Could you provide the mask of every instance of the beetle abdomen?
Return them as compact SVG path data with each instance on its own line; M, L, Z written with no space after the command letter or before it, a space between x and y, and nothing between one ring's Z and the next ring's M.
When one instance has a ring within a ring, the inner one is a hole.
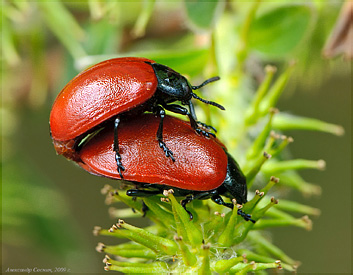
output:
M165 156L155 139L155 134L160 120L151 114L146 114L122 122L119 128L119 149L125 169L124 174L124 179L130 181L163 185L197 191L202 191L216 189L222 184L226 176L227 166L227 156L223 149L224 145L214 138L207 139L201 135L197 135L188 123L176 118L166 116L164 122L164 140L167 145L175 154L175 162ZM109 127L102 131L82 148L80 155L83 163L82 167L92 173L116 179L121 179L116 168L115 154L113 150L113 129Z
M52 111L50 115L50 123L52 138L55 140L64 141L76 138L105 121L114 116L127 111L143 103L154 95L158 83L152 67L143 61L154 62L144 58L118 58L105 61L91 67L79 74L67 84L58 96L53 105Z

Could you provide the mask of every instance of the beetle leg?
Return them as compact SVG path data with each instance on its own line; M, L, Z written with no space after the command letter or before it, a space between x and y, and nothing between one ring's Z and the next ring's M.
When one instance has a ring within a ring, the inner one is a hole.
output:
M113 149L115 152L115 158L117 165L117 170L121 178L123 179L122 171L125 171L125 167L122 164L121 159L122 159L120 154L119 151L118 133L118 128L120 121L120 119L118 118L116 118L114 124L114 145Z
M234 205L232 203L228 203L224 202L224 201L221 196L217 195L213 195L211 199L217 204L225 206L232 209L234 208Z
M251 215L249 214L247 214L240 209L238 209L237 212L237 214L241 216L246 221L251 221L252 223L256 223L256 221L252 219L251 220Z
M145 217L147 212L149 209L147 205L146 205L144 201L142 201L142 207L141 212L142 210L143 216L141 217Z
M161 106L157 106L154 111L156 114L160 116L160 121L159 126L157 132L157 138L159 143L159 147L163 150L166 156L171 158L174 163L175 159L173 156L173 152L168 148L163 140L163 123L165 115L165 111Z
M161 191L157 190L147 190L133 189L129 189L131 190L127 190L126 193L127 196L138 197L146 197L155 195L160 194L161 194Z
M158 190L143 190L135 189L131 189L126 191L126 195L131 196L132 196L134 201L134 198L136 201L136 197L146 197L156 195L162 193ZM143 214L143 217L145 217L148 210L149 209L147 205L143 202L142 203L142 208L141 210Z
M190 112L190 113L192 117L195 121L197 125L200 125L208 130L211 129L215 132L217 132L217 130L213 127L206 124L197 120L197 118L196 113L194 109L194 105L193 105L191 100L189 100L188 104ZM208 132L201 129L197 126L197 128L194 128L198 133L203 135L207 137L209 137L209 135L216 136L212 133Z
M194 196L193 195L189 195L179 203L181 204L181 205L189 215L191 221L193 218L193 216L191 212L186 209L186 204L192 202L190 201L194 200Z
M168 105L166 104L162 106L169 111L173 112L178 114L187 115L190 121L190 123L193 129L197 129L198 127L196 120L192 114L185 108L179 105L175 104L170 104Z
M190 121L190 123L193 129L195 129L198 134L201 134L207 137L213 136L214 138L215 136L215 134L211 133L200 128L199 129L198 123L195 118L194 109L192 104L190 102L189 106L191 113L185 108L181 106L176 104L171 104L163 106L166 107L164 108L172 112L184 115L187 115ZM208 128L212 128L210 127L205 127Z
M204 199L209 198L210 192L201 192L203 193L198 193L194 195L189 195L184 198L180 203L181 205L189 215L191 221L193 218L193 216L191 212L186 209L186 204L191 202L192 201L196 199Z
M196 123L200 125L208 130L210 129L214 131L215 132L217 132L216 128L212 127L214 126L208 125L200 121L196 121L198 122Z
M234 208L234 205L232 203L228 203L224 202L220 195L214 195L211 199L216 203L220 205L222 205L232 209ZM244 213L241 209L238 209L237 212L237 214L241 216L245 221L252 221L250 222L255 223L256 221L252 219L251 220L251 215L249 214Z

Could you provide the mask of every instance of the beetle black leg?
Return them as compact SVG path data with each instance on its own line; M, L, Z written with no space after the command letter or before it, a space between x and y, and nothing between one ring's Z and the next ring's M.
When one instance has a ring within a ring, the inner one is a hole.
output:
M157 138L159 143L159 147L163 150L166 156L171 158L174 163L175 159L173 156L173 152L168 148L163 140L163 123L165 115L165 111L161 106L157 106L154 111L156 114L160 116L160 121L159 126L157 132Z
M218 195L216 195L211 198L216 204L222 205L232 209L234 208L234 205L231 203L225 203L222 198ZM254 223L256 222L255 220L251 219L251 215L249 214L244 213L241 209L238 209L237 212L237 214L241 216L245 221L250 221Z
M143 215L142 217L145 217L147 212L149 209L147 205L143 202L142 203L142 210L141 208Z
M199 121L195 121L198 122L196 123L200 125L208 130L210 130L210 129L214 131L215 132L217 132L216 128L213 127L213 126L205 124L205 123Z
M117 165L117 170L121 178L123 179L122 171L125 171L125 167L122 164L121 159L122 159L120 154L119 151L118 133L118 128L120 121L120 119L118 118L116 118L114 124L114 146L113 150L115 151L115 157Z
M181 204L181 205L189 215L191 221L193 218L193 216L191 212L186 209L186 204L192 202L190 201L194 200L194 196L193 195L189 195L179 203Z
M190 106L191 114L186 108L185 108L179 105L175 104L164 105L165 109L166 109L172 112L184 115L187 115L190 121L190 123L193 129L195 129L196 132L205 136L208 137L212 136L215 137L215 134L208 132L200 128L199 129L198 123L195 118L195 114L193 115L192 113L195 113L193 108L193 104L189 105Z
M136 197L147 197L155 195L162 193L161 192L157 190L143 190L135 189L131 189L126 191L126 195L134 197L133 198L133 200L136 200ZM142 209L143 217L145 217L147 212L149 209L147 205L143 202L142 203Z
M197 120L197 118L196 113L194 109L194 105L192 104L191 99L188 104L190 112L190 114L192 117L196 122L196 123L202 127L206 128L207 130L211 129L215 132L217 132L217 130L212 126L206 124L202 122Z
M126 193L127 196L136 197L147 197L159 194L161 194L161 191L157 190L147 190L133 189L129 189L131 190L127 190Z
M237 212L237 214L241 216L246 221L251 221L252 223L256 223L256 221L252 219L251 220L251 215L249 214L244 213L241 209L238 209Z
M221 197L218 195L214 195L211 199L217 204L225 206L232 209L234 208L234 205L231 203L227 203L223 201L222 197Z
M189 100L188 104L190 112L190 114L195 121L197 125L197 128L194 128L198 133L203 135L207 137L209 137L209 135L215 136L214 134L203 130L199 128L198 129L198 125L202 125L200 126L207 129L207 130L211 129L215 132L217 132L217 130L213 127L206 124L197 120L197 118L196 113L194 109L194 105L193 105L191 100ZM190 116L189 117L190 119Z
M201 193L197 193L193 195L189 195L185 197L185 199L180 202L181 205L189 215L191 221L193 218L193 216L191 212L186 209L186 204L191 202L192 201L196 199L205 199L210 197L211 192L203 192Z

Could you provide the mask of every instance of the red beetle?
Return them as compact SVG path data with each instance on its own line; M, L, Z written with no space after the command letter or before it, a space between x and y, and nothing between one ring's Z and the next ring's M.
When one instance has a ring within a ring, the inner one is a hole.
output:
M170 111L188 116L193 129L199 133L208 137L213 134L203 129L215 128L198 122L191 99L195 98L224 110L224 107L214 102L203 100L192 92L211 82L219 79L219 77L210 78L198 86L192 86L185 77L168 67L145 58L128 57L126 58L118 58L104 61L93 66L82 72L69 82L57 97L53 105L50 116L50 123L51 135L57 152L70 159L77 160L76 148L88 134L93 132L105 122L115 119L114 125L114 148L118 171L121 177L124 167L121 161L118 138L118 127L122 117L134 115L149 111L160 116L159 126L156 131L159 146L163 149L166 156L174 160L173 153L166 145L163 139L163 121L166 109ZM182 105L189 105L189 110L177 104L169 104L175 101L181 101Z
M175 152L176 159L174 163L165 157L159 149L157 144L153 139L156 130L159 126L159 119L151 114L145 114L138 117L134 117L121 123L119 132L120 152L125 165L124 179L136 185L138 189L127 190L127 195L135 197L148 196L162 193L166 189L173 189L177 196L187 196L181 203L185 209L187 203L195 199L211 199L218 204L233 208L233 204L224 202L221 195L234 199L240 204L247 202L247 190L246 179L235 160L227 153L223 144L216 138L207 139L195 134L189 124L177 118L166 116L164 120L164 139L169 148ZM84 144L78 153L80 158L79 165L93 174L115 179L122 179L116 169L115 155L113 150L114 144L114 135L112 127L107 127ZM253 222L250 215L243 212L239 209L238 214Z

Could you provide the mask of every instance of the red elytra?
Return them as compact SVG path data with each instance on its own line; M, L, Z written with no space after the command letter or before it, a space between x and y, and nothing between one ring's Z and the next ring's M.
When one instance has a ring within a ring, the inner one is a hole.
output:
M188 123L174 117L166 116L164 123L164 139L169 148L175 152L175 162L165 156L155 141L155 134L160 120L151 114L145 114L122 122L119 134L120 151L125 169L124 174L124 180L135 182L165 185L188 190L200 191L216 189L224 182L227 171L227 156L224 150L224 145L216 138L207 139L203 136L197 135ZM108 127L96 135L83 146L79 153L82 162L78 162L81 167L93 174L116 179L121 179L116 167L115 155L113 149L114 137L112 128Z
M107 60L91 67L81 73L69 82L59 94L54 102L50 116L50 124L52 139L59 141L65 141L73 139L82 134L117 114L130 110L146 101L153 96L158 83L153 68L143 61L154 62L145 58L131 58L120 58Z
M77 160L77 148L81 141L90 133L96 130L98 126L111 119L115 119L115 125L116 139L114 144L115 148L117 167L121 176L124 170L119 152L118 131L121 116L133 116L148 111L160 116L160 126L156 134L160 148L164 151L166 156L174 160L173 153L165 144L163 140L163 119L165 115L165 109L179 114L188 115L192 128L197 132L207 137L214 135L198 125L205 125L198 122L191 99L194 98L224 110L224 107L214 102L205 100L197 96L193 91L200 88L209 83L218 80L219 76L208 79L198 86L192 86L184 76L164 65L156 63L152 60L144 58L128 57L107 60L92 66L78 75L65 86L54 102L50 116L50 122L51 136L57 153L61 154L70 159ZM182 105L187 105L189 109L176 104L170 104L175 101L180 101Z

